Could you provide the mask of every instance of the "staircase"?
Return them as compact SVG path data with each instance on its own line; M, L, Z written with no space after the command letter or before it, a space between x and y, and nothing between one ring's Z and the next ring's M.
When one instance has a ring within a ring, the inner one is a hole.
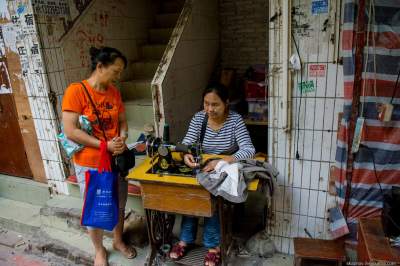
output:
M133 79L128 81L121 82L120 88L122 97L124 102L129 129L129 136L127 143L135 142L144 129L145 124L154 126L154 115L151 88L151 83L162 57L175 25L178 19L184 3L184 0L166 0L160 1L160 5L154 19L154 23L152 28L148 29L148 42L141 46L141 56L139 60L131 64L130 68L133 73Z

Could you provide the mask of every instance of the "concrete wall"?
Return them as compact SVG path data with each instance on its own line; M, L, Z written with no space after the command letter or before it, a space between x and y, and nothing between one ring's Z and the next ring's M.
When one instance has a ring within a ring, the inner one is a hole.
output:
M269 161L281 172L278 179L279 189L275 203L274 217L270 225L269 230L279 251L287 253L293 253L293 247L292 238L298 236L307 237L304 229L308 230L314 238L329 238L327 216L327 209L336 205L335 196L328 193L330 167L335 164L335 154L337 139L338 113L342 111L343 103L343 67L337 63L338 49L340 7L335 6L341 1L330 1L327 10L317 10L312 8L312 0L291 0L295 13L292 17L292 29L295 40L298 45L303 65L303 81L314 83L308 92L300 93L298 84L301 80L300 71L292 72L289 87L284 87L283 64L283 38L282 15L278 15L282 9L283 0L270 0L269 4L271 21L269 25L269 74L269 136ZM287 131L282 123L286 114L283 102L284 90L290 90L288 109L291 126ZM290 55L297 53L292 39L290 49ZM296 160L296 151L298 151L300 158Z
M151 8L151 1L139 0L132 1L102 0L93 0L91 4L75 22L72 29L66 35L61 37L60 45L64 56L64 70L67 83L73 82L87 78L90 73L90 56L88 52L91 46L109 46L117 48L127 57L129 62L137 61L140 55L139 45L147 41L147 30L153 21L153 12ZM127 80L131 79L131 73L129 64L127 69L122 76L122 80Z
M266 23L268 14L267 9L267 0L247 0L243 1L227 0L219 0L219 7L220 29L220 50L221 68L227 67L236 68L239 75L243 74L250 65L257 64L266 64L267 60L267 25Z
M217 1L211 0L204 1L198 0L187 0L180 17L174 30L171 38L152 83L152 90L153 94L156 118L156 123L159 127L159 133L162 137L162 130L165 122L170 125L170 135L172 141L181 141L184 136L189 124L191 117L201 108L201 95L209 80L212 72L216 63L219 43L218 24L218 10Z

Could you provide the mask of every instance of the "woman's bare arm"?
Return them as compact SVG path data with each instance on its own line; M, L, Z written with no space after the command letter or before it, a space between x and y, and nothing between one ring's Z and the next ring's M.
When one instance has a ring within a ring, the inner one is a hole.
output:
M64 131L68 139L85 146L91 146L89 147L99 148L100 146L100 140L88 134L84 131L79 128L78 127L79 114L74 112L63 111L62 116L62 120L64 128Z

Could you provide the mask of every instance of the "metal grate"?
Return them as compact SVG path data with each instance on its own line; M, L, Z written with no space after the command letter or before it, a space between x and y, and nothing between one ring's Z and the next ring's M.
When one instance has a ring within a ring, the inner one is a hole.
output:
M191 249L183 258L178 261L175 262L176 265L195 266L202 266L204 265L203 260L204 262L204 258L208 250L204 247L196 247L198 248ZM170 265L172 264L167 264Z

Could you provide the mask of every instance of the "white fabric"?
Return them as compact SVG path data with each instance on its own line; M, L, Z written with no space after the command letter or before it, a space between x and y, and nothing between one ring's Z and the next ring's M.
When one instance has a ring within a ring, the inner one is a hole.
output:
M238 192L239 170L239 165L238 163L234 163L230 164L224 160L220 160L217 164L214 169L214 172L210 174L210 178L217 179L220 177L221 173L222 173L226 172L227 176L220 186L219 186L217 190L219 191L223 191L233 196L238 196Z

